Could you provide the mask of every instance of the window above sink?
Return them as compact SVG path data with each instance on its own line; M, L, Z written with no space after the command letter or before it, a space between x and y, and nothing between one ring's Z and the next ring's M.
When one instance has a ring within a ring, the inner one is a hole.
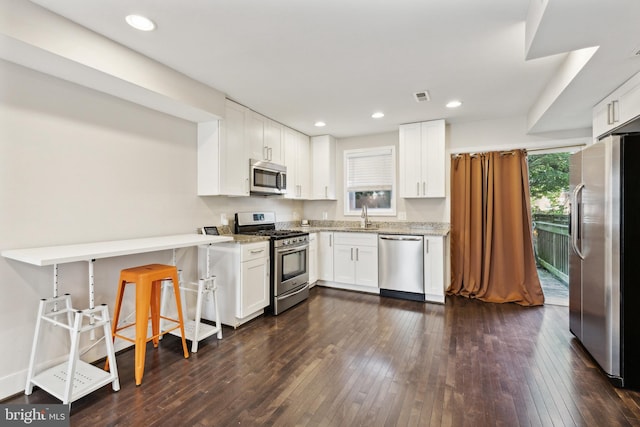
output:
M390 146L367 149L344 150L344 215L361 215L362 208L366 205L370 216L396 216L396 194L395 147Z

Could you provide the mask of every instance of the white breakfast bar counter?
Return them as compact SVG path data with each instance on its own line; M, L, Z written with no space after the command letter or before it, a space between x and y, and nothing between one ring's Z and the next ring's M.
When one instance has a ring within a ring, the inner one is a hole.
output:
M46 266L53 265L53 287L52 298L41 299L27 377L25 394L30 394L34 384L66 403L70 403L110 383L117 392L119 385L112 341L106 338L107 355L110 359L111 371L107 372L80 360L78 345L80 333L89 331L93 335L96 328L103 328L105 337L110 336L111 325L106 305L96 308L94 301L95 286L94 279L94 261L99 259L167 250L172 249L174 253L173 258L175 265L175 249L210 245L234 240L231 236L221 236L190 234L175 235L45 247L5 250L0 253L5 258L37 266ZM38 350L40 326L42 320L69 330L71 341L68 361L35 374L35 360ZM58 264L87 261L89 268L88 280L89 294L89 308L84 310L75 309L71 307L70 295L58 296ZM90 319L89 324L82 323L85 319ZM67 318L60 322L59 317Z
M182 234L176 235L99 242L25 249L5 250L0 253L3 257L39 266L43 266L81 261L88 261L103 258L182 248L231 241L232 236L219 236L195 234Z

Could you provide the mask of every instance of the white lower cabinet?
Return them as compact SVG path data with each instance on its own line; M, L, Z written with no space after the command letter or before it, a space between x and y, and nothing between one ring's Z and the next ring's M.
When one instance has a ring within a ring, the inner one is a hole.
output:
M318 238L318 279L325 281L334 281L334 255L333 232L320 232Z
M344 285L339 287L370 292L379 293L378 284L378 265L377 234L361 233L345 233L337 232L333 234L334 243L333 252L333 282Z
M235 328L248 321L264 313L264 308L269 305L270 291L270 263L268 242L259 242L246 244L230 243L224 243L212 245L210 260L211 275L216 276L218 303L222 323ZM215 313L212 301L205 301L202 318L215 320ZM201 260L207 249L199 249L199 256ZM200 265L205 265L201 261Z
M310 287L314 286L318 279L318 233L310 233L309 236L309 283Z
M441 303L445 302L445 248L445 237L435 236L425 236L424 243L424 276L425 298L428 301Z

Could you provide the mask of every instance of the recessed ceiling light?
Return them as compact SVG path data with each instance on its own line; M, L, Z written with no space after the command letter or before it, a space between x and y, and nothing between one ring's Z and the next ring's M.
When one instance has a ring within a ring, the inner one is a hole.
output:
M128 24L134 28L143 31L152 31L157 27L153 21L146 17L139 15L131 14L133 15L128 15L125 19Z
M448 102L446 105L447 108L457 108L461 106L462 104L462 102L458 100L455 100Z
M322 121L318 121L313 124L317 127L322 127L326 126L326 123Z
M373 113L371 117L375 119L378 119L384 117L384 113L382 112L377 112Z

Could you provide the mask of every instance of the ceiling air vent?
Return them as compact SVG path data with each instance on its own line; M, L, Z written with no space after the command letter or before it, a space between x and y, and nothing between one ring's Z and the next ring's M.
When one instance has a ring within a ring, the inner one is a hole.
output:
M414 98L415 98L417 102L423 102L430 101L430 97L428 91L425 90L420 92L414 93Z

